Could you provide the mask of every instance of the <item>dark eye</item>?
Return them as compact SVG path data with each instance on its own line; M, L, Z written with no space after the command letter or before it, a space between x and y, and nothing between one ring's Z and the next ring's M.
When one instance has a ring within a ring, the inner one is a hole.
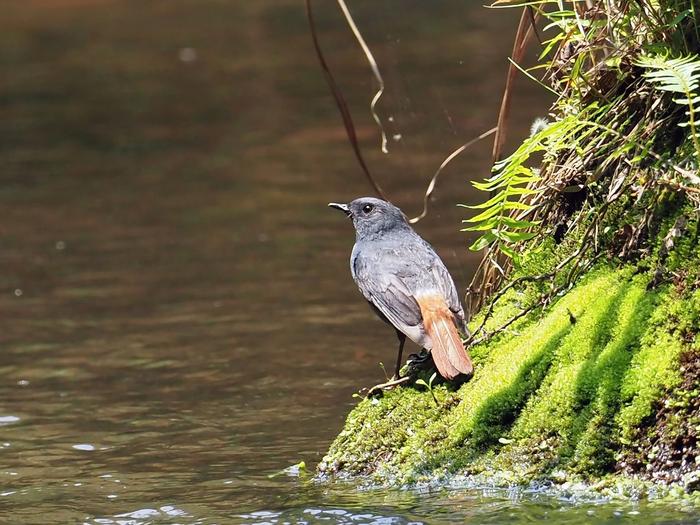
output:
M362 210L364 214L369 214L374 208L375 207L371 204L367 204L363 206Z

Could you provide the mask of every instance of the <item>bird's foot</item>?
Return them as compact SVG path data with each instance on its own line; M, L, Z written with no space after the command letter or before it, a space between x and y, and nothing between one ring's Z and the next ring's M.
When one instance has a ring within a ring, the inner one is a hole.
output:
M412 354L410 355L406 365L406 375L415 375L419 372L434 367L433 360L431 354L425 350L421 350L420 354Z
M394 376L394 377L386 382L374 386L370 388L366 391L366 397L381 396L384 392L395 388L411 380L410 376L398 377Z

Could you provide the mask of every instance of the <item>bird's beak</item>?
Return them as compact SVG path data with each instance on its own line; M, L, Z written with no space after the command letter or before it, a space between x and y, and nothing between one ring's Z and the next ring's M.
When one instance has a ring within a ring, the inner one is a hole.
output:
M328 205L329 207L337 209L344 212L349 217L351 213L349 208L347 204L333 203L329 203Z

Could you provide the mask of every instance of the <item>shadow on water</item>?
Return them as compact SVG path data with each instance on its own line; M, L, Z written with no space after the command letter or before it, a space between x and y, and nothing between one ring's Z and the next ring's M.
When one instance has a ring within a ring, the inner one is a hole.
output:
M353 232L324 204L367 193L313 54L302 3L291 0L244 2L178 0L143 2L120 0L31 0L5 3L0 21L0 203L4 212L0 228L0 310L2 317L0 372L0 523L168 523L448 521L476 516L496 522L512 514L525 521L544 513L582 516L585 511L552 501L541 503L480 491L438 492L364 491L343 485L317 485L273 473L301 460L315 465L338 430L357 390L382 378L378 363L394 356L393 335L376 321L353 287L347 266ZM351 6L382 67L389 88L380 112L392 117L390 155L378 153L378 135L366 109L371 87L370 74L334 5L317 3L320 34L353 110L369 163L392 198L410 214L419 210L421 192L436 167L453 149L494 124L509 47L518 14L491 11L455 0L426 3L391 1ZM462 289L478 256L465 251L468 240L458 233L463 214L454 204L479 200L465 181L488 174L490 148L484 143L453 162L437 191L432 215L417 228L440 250ZM515 141L548 103L537 87L522 81L512 130Z

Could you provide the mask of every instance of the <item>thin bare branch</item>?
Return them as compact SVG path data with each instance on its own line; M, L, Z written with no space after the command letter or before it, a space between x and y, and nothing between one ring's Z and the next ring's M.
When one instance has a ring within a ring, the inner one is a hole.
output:
M511 105L513 86L518 72L512 62L509 66L504 92L501 103L497 125L498 129L494 138L494 143L492 155L492 159L494 163L500 160L507 135L507 124ZM521 62L527 49L527 45L533 34L534 23L539 15L533 16L526 6L523 10L519 23L513 47L512 58L515 62Z
M319 41L311 4L311 0L306 0L306 11L314 47L326 80L340 112L350 144L361 167L368 181L378 195L384 199L388 200L386 196L377 182L372 176L366 164L363 156L361 152L352 117L342 92L337 84L331 71L326 61Z
M428 212L428 202L435 188L438 177L444 168L454 159L474 144L498 131L496 126L472 139L455 150L443 161L433 176L425 192L423 200L423 208L422 213L408 221L412 224L414 224L418 222L426 216Z
M370 104L370 110L373 118L380 129L381 137L381 149L383 153L388 154L386 133L380 118L376 110L376 106L384 91L385 87L378 65L371 51L354 21L344 0L337 0L341 10L345 17L348 24L361 47L365 55L375 77L378 83L379 88L373 97Z

